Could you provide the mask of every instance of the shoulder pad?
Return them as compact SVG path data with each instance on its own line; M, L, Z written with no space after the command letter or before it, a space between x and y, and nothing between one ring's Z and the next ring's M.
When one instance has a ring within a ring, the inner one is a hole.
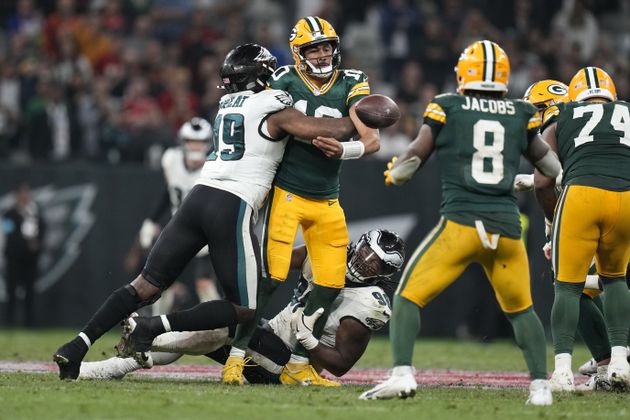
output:
M544 126L546 126L552 123L560 113L560 109L559 104L557 105L553 105L544 110L542 116L542 121Z
M349 79L352 83L353 81L358 82L366 82L368 79L367 75L362 71L357 69L343 69L339 71L341 71L344 78Z
M265 114L276 112L293 106L293 100L290 94L286 91L275 89L268 89L260 92L255 95L256 101L256 109L262 113L267 113Z
M286 87L289 81L288 75L292 73L293 67L292 65L288 65L277 68L268 80L267 83L271 88L282 89Z

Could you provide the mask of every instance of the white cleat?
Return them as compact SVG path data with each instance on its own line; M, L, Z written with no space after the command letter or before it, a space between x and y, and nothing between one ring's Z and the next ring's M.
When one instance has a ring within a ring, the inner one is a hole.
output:
M529 397L525 404L540 406L547 406L552 405L553 400L550 381L545 379L536 379L531 382L529 388Z
M611 388L618 391L622 391L626 392L630 390L630 365L627 360L627 359L624 358L612 360L608 366L608 371L607 378L610 384Z
M80 369L79 379L90 379L107 380L122 379L127 374L141 368L141 366L132 358L124 358L114 357L112 358L95 362L82 362Z
M570 370L560 369L556 369L553 373L550 380L551 387L552 391L557 392L571 392L575 391L574 377L572 372Z
M595 391L611 391L611 385L608 380L607 373L607 365L603 366L599 366L596 373L590 377L588 381L584 384L576 386L576 391L588 392Z
M595 375L597 372L597 367L598 367L597 363L594 358L592 358L586 362L579 367L578 372L583 375L589 375L587 376Z
M369 390L363 393L359 397L360 400L369 400L382 399L401 398L403 399L415 396L417 387L417 385L414 374L415 374L415 369L410 366L397 366L392 371L391 375L388 379Z

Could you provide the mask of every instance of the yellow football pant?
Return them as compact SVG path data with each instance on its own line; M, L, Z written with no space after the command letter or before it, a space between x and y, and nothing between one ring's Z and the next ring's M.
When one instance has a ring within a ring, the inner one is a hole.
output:
M266 273L270 278L281 281L286 279L289 271L293 244L299 226L301 226L311 264L315 284L326 287L337 288L343 288L345 284L346 263L348 239L347 229L344 212L339 203L338 199L317 200L304 198L277 187L273 189L264 232L264 257Z
M552 261L556 278L560 281L575 283L584 282L594 255L598 274L607 277L624 277L630 255L630 191L616 192L588 186L570 185L564 189L557 206L554 220L552 242Z
M523 240L500 237L496 251L483 247L476 229L442 218L438 224L421 243L409 260L402 277L397 293L421 307L427 304L460 276L467 266L476 261L481 264L495 292L496 297L502 310L508 314L522 311L532 306L528 260Z

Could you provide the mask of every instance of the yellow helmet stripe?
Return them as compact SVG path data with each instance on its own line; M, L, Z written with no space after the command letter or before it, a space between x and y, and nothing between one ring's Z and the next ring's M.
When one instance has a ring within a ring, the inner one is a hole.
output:
M484 64L483 73L484 71L484 81L494 81L495 75L495 63L496 65L494 47L492 43L487 40L483 40L485 41L481 41L483 46Z
M318 21L317 17L310 16L306 16L306 20L311 30L311 32L322 32L322 29Z

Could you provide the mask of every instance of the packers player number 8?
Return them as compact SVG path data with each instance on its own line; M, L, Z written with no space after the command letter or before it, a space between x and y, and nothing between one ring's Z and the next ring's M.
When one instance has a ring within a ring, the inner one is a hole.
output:
M499 121L491 120L478 120L473 127L473 145L476 151L472 156L472 176L479 184L497 184L503 180L504 176L504 172L503 157L505 130L503 126ZM486 145L486 138L487 134L492 134L492 142ZM490 159L490 170L487 172L485 163Z
M214 136L213 140L214 146L212 151L208 156L207 161L215 161L219 156L222 161L232 161L241 159L245 153L244 132L244 118L242 114L234 113L223 114L225 115L218 114L214 123Z
M594 141L594 137L591 133L593 129L597 126L603 117L604 111L602 104L592 104L574 108L573 119L582 118L585 114L590 113L590 117L578 135L574 140L575 148L583 144ZM630 147L630 113L628 107L619 104L615 104L610 123L615 130L623 132L623 136L620 139L620 143Z

